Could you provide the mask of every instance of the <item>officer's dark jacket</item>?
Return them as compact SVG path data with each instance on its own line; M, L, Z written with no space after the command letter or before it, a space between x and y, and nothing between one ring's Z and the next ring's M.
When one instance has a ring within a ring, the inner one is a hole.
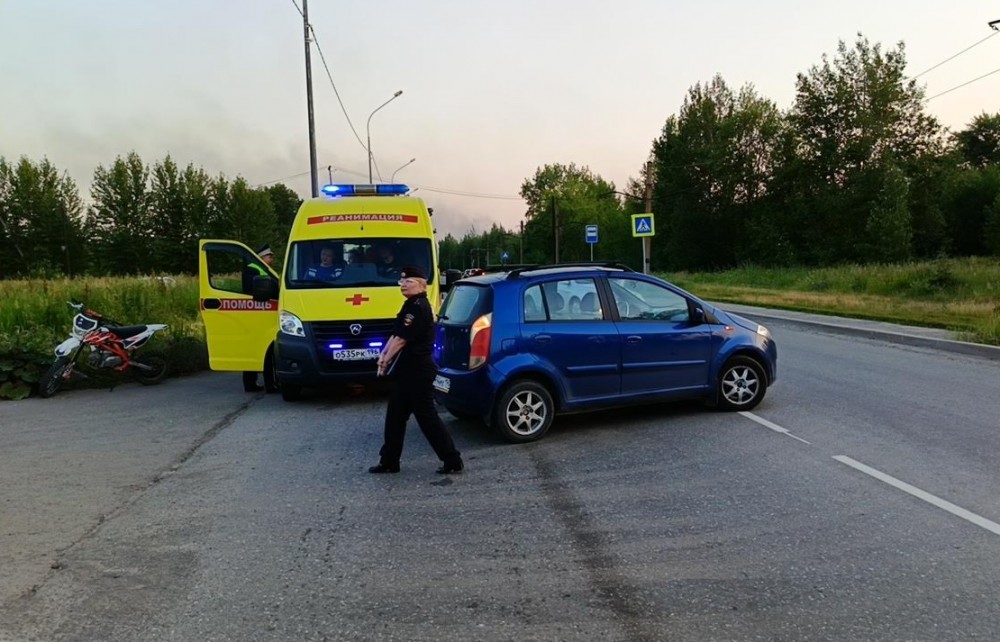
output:
M407 368L434 367L432 355L434 336L434 323L433 312L429 301L425 293L421 293L406 300L396 318L392 334L407 341L399 356L396 369Z

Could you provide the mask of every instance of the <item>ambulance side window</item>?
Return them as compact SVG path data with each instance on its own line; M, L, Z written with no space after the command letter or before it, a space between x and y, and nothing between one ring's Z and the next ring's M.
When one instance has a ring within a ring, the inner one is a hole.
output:
M212 288L229 292L244 294L244 276L250 258L240 248L214 248L206 253L209 283Z

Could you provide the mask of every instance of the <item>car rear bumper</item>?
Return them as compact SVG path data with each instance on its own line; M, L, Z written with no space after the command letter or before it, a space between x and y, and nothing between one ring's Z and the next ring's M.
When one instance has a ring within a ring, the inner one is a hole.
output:
M435 382L435 398L439 404L449 410L453 410L461 413L478 415L484 417L489 415L493 398L494 384L489 378L489 367L482 367L472 371L468 371L445 368L440 368ZM442 380L447 381L447 392L441 389Z

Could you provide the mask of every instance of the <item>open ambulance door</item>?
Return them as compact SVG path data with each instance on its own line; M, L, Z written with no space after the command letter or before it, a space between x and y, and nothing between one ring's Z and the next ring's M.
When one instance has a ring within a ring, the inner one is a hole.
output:
M278 285L280 277L247 246L237 241L219 240L201 240L199 244L199 292L200 310L205 328L211 370L219 371L264 371L266 355L276 336L278 325L278 301L274 299L266 301L255 301L252 295L253 277L259 273L249 266L251 262L265 269Z

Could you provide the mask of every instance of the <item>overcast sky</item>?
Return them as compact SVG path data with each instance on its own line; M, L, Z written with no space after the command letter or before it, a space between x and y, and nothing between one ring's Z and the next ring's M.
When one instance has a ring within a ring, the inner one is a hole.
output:
M373 153L383 180L413 157L417 161L396 173L433 207L439 234L485 228L495 221L516 228L526 206L517 197L521 183L545 163L578 163L622 187L637 175L667 117L678 112L688 88L719 73L734 90L749 82L784 110L793 104L796 74L835 54L839 39L852 44L859 32L888 48L903 40L911 75L919 74L994 33L986 23L1000 18L999 0L842 0L825 4L800 0L688 2L661 0L310 0L310 19L357 137L346 119L314 46L313 83L321 183L326 183L330 165L334 182L367 182L366 123L371 112L400 89L404 93L373 116L370 128ZM291 0L0 0L0 157L48 159L71 175L86 195L94 169L134 149L149 164L171 154L176 161L259 184L299 174L284 182L304 196L309 196L309 164L302 17ZM1000 72L927 102L928 110L951 129L963 129L976 114L1000 112ZM919 78L931 97L1000 68L1000 34ZM478 194L464 197L431 189Z

